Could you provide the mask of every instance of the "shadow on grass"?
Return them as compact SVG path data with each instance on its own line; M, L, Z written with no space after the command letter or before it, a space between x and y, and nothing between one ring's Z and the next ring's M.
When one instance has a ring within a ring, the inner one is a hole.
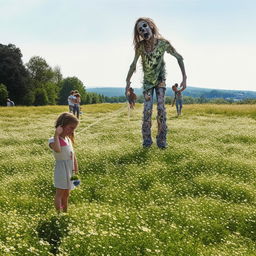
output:
M40 221L37 227L38 237L49 243L51 248L50 247L50 252L56 255L59 253L59 247L61 243L61 239L68 234L68 225L70 221L69 217L65 215L61 216L53 216L49 219L43 220Z
M118 158L112 159L112 161L116 164L120 165L133 164L143 164L147 161L150 149L146 148L139 148L133 151L123 155Z

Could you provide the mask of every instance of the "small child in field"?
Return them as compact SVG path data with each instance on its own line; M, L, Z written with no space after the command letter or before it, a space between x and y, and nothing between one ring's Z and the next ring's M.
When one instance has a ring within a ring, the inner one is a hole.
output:
M130 108L133 109L134 109L135 105L135 102L137 98L136 93L135 95L134 90L131 86L128 90L127 97L129 104Z
M62 212L67 212L68 206L68 201L70 190L74 189L74 186L71 180L73 173L78 174L78 165L76 157L74 153L73 147L74 139L74 132L77 127L79 122L77 118L73 114L69 113L62 113L56 120L55 128L56 128L54 136L49 139L49 147L53 150L53 154L55 158L54 183L56 190L55 198L54 202L57 212L64 211Z
M176 82L172 87L173 92L174 90L175 95L172 105L173 107L175 102L176 104L177 116L180 116L181 114L181 112L183 104L182 92L185 88L184 87L180 89L179 90L178 85Z

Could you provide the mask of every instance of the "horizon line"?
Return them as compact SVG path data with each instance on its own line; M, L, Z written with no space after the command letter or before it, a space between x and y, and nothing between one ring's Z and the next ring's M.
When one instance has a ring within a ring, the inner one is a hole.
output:
M191 88L204 89L213 90L217 90L234 91L243 91L252 92L256 92L256 88L255 90L237 89L231 89L215 88L208 88L192 86L187 86L186 89ZM93 88L91 89L100 88L121 88L125 89L125 86L89 86L91 87L86 87L86 89L88 89ZM138 87L130 86L133 88L138 89L142 89L142 87ZM166 86L166 89L170 88L171 90L171 87Z

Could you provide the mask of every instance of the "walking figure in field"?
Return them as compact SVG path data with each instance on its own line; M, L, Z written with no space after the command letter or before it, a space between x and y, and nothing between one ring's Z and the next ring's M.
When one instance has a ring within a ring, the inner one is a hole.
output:
M69 94L68 98L69 112L72 113L73 113L74 104L75 96L74 97L75 92L73 90L70 92L70 96Z
M131 86L128 90L127 97L129 103L129 107L132 109L134 109L135 105L135 102L137 98L136 93L135 95L134 90Z
M177 52L170 42L165 39L160 35L157 27L151 18L139 18L136 22L134 28L134 37L133 41L135 50L135 56L127 75L126 82L126 97L127 95L131 84L130 80L136 69L136 65L139 58L141 56L144 75L143 86L144 101L143 122L142 126L143 146L146 147L150 147L152 143L151 130L152 121L151 121L153 105L153 95L155 89L157 101L157 111L158 133L156 137L157 145L160 148L167 148L166 140L167 128L166 121L165 98L166 83L165 85L166 76L165 78L166 73L165 69L164 54L166 52L172 55L177 59L182 75L181 87L186 88L186 74L182 56Z
M56 130L54 136L49 139L49 145L53 152L55 159L54 181L54 185L56 189L55 200L55 207L58 212L67 212L68 206L68 201L70 190L74 189L74 185L70 178L74 175L78 173L78 165L76 157L74 153L73 147L74 139L74 132L77 127L79 122L77 118L73 114L69 113L62 113L58 118L55 125Z
M80 95L77 90L76 92L75 90L74 98L73 102L74 102L73 110L73 114L77 116L77 117L79 120L80 110L81 96Z
M175 95L172 105L173 107L175 102L176 104L177 116L181 115L181 112L183 104L182 92L184 89L184 87L180 89L179 90L178 85L176 82L172 87L173 92L174 90Z

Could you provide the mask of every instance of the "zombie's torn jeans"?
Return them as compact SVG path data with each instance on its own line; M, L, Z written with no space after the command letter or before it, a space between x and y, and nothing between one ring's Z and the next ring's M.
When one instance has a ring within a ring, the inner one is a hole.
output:
M153 142L152 143L151 130L152 122L151 117L152 119L153 102L153 98L154 90L156 91L157 107L157 115L158 129L158 133L156 137L157 145L160 149L166 147L166 139L167 129L166 120L165 99L165 92L166 88L164 87L156 87L149 90L144 93L144 102L143 121L142 126L143 146L146 147L150 147Z

